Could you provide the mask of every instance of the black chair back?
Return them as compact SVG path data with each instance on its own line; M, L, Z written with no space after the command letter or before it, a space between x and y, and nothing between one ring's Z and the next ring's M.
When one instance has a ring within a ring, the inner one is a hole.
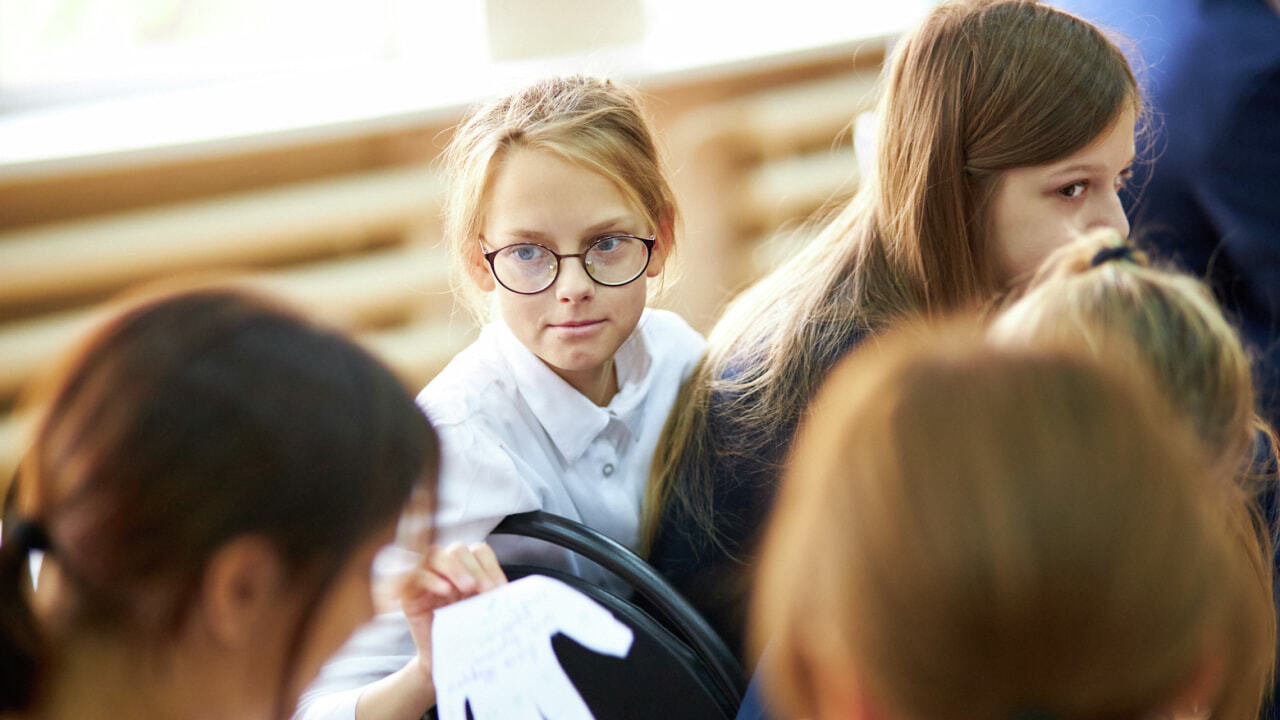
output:
M520 565L504 566L510 578L536 573L559 579L607 608L636 633L633 648L625 659L610 658L590 652L562 634L553 638L553 645L566 673L598 720L653 718L668 720L734 718L745 691L746 679L739 663L708 623L662 576L630 550L601 533L572 520L539 511L508 516L493 532L497 534L517 535L546 541L574 552L610 571L635 591L659 617L653 616L628 599L558 570Z

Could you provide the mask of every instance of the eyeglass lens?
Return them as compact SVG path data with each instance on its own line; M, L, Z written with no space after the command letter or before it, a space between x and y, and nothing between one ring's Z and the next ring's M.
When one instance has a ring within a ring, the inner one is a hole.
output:
M609 286L624 285L638 278L647 266L649 250L644 241L631 236L611 236L599 240L590 246L580 259L588 275L598 283ZM556 279L559 269L560 258L545 247L532 244L517 244L500 249L493 258L493 268L498 280L510 290L523 293L538 292L550 286Z

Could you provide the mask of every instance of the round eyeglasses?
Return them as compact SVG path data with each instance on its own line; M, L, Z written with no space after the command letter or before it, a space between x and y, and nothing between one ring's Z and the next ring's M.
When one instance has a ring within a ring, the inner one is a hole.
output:
M644 238L628 235L609 235L598 238L582 253L560 254L540 244L528 243L512 244L482 255L490 265L496 280L506 289L519 294L536 294L552 286L559 275L561 261L566 258L578 258L588 276L597 284L613 287L629 284L639 278L645 271L650 261L655 236Z

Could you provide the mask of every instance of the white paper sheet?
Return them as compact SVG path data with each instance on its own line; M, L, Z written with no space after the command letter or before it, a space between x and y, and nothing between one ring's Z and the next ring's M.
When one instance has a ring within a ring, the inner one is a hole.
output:
M589 710L562 669L552 649L551 637L560 631L591 651L624 658L633 643L632 631L597 603L561 582L542 576L528 576L492 591L436 610L432 627L432 662L439 720L465 720L465 703L469 700L475 720L594 720Z

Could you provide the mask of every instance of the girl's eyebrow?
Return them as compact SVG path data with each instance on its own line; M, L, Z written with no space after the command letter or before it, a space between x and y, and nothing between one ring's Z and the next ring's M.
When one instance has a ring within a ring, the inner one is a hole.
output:
M614 226L622 225L633 218L627 215L621 215L592 226L586 230L584 234L593 234L604 230Z
M1068 176L1082 173L1089 174L1105 172L1106 166L1101 163L1077 163L1052 172L1051 177L1056 178ZM1130 169L1136 159L1136 155L1129 159L1125 165L1125 169Z
M625 224L634 219L628 215L620 215L592 225L581 232L583 236L590 236L605 230ZM546 233L538 230L526 229L517 229L502 233L506 236L531 241L546 241L550 236Z
M1051 173L1051 177L1057 178L1062 177L1079 174L1092 174L1097 172L1101 172L1104 168L1101 164L1089 163L1077 163L1057 170Z
M544 240L548 237L545 233L534 230L520 229L507 232L503 234L519 239L535 241Z

